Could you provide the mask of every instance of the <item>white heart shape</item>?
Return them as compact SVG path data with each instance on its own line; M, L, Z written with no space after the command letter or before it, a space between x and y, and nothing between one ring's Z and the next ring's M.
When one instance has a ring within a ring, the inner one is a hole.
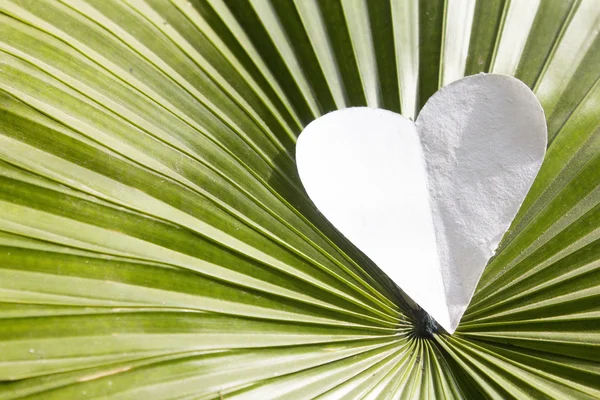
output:
M353 108L332 112L313 121L302 132L296 145L296 156L300 178L308 194L323 215L343 234L374 262L449 333L453 333L469 303L483 270L515 216L543 161L547 142L546 123L541 105L528 87L517 79L503 75L482 74L461 79L443 88L431 97L421 111L416 124L396 113L373 108Z

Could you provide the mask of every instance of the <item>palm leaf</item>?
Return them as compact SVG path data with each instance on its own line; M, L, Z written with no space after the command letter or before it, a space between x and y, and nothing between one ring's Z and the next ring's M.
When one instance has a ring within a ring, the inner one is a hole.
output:
M160 399L305 398L600 398L600 115L600 9L596 0L539 1L465 0L246 0L88 0L3 0L0 9L0 398L87 398ZM351 106L383 107L414 119L423 103L442 85L479 71L514 75L532 88L544 107L549 126L549 148L541 172L498 252L485 271L470 306L454 336L420 329L422 318L413 313L396 287L319 215L301 188L294 164L294 141L304 125L328 111Z

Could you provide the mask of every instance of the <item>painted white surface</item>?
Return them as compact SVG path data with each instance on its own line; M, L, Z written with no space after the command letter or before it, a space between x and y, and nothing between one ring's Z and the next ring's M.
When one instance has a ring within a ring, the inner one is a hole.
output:
M426 103L416 123L389 111L367 108L351 108L330 113L310 123L299 137L296 152L299 174L307 193L325 217L384 271L416 302L450 333L454 332L472 296L482 271L517 212L539 169L545 153L547 136L543 110L534 95L522 82L507 76L483 74L462 79L440 90Z
M368 256L396 282L415 301L427 310L436 310L436 318L444 318L440 315L447 309L437 256L433 222L428 199L426 172L420 144L414 123L398 114L385 110L366 108L351 108L327 114L308 125L297 140L296 156L300 177L308 194L324 216L355 245Z
M519 80L507 76L490 74L468 77L443 88L431 97L422 110L416 123L427 164L429 191L445 293L448 303L452 332L456 328L472 296L483 270L515 216L535 178L545 155L547 136L545 117L540 104L529 88Z

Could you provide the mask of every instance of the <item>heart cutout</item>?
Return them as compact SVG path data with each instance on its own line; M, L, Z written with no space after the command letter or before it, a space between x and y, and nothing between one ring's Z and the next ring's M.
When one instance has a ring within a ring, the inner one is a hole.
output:
M347 238L374 262L449 333L454 332L472 297L483 270L515 216L532 184L544 158L547 142L546 122L541 105L528 87L516 78L492 74L480 74L459 80L441 89L427 101L415 123L393 112L370 108L350 108L329 113L310 123L302 132L295 147L299 175L308 194L322 214Z

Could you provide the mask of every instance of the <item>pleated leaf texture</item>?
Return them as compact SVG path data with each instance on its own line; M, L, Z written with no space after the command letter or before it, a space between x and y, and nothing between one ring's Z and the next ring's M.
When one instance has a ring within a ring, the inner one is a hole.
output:
M0 27L0 399L457 399L600 399L600 4L597 0L525 1L479 0L89 0L1 0ZM548 124L548 150L543 166L520 211L483 274L474 297L455 334L430 333L396 287L317 212L301 186L294 161L295 140L305 125L326 112L352 106L387 108L414 120L425 101L439 88L459 78L484 71L515 76L531 87L543 106Z

